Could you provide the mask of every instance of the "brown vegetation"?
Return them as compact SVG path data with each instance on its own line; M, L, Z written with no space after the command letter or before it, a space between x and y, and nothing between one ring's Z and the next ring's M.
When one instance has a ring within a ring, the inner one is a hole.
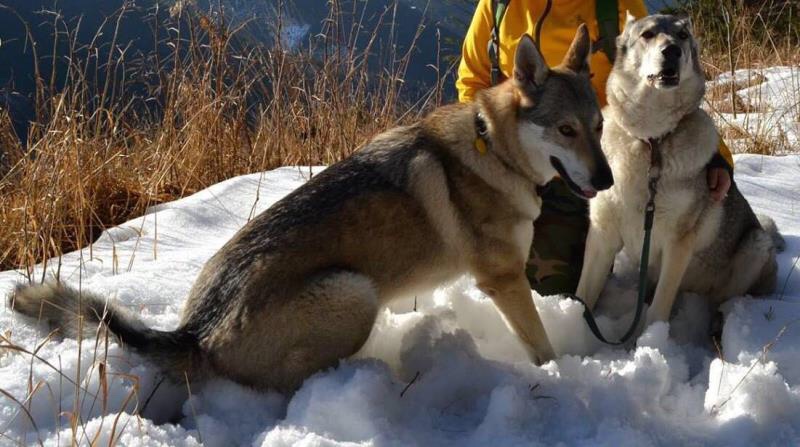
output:
M282 48L280 38L272 48L249 47L237 39L237 30L213 21L197 8L182 8L165 22L151 25L175 51L166 59L154 52L136 65L155 64L150 78L124 79L112 75L126 69L124 53L115 48L100 56L72 57L65 88L56 92L40 80L37 95L37 122L33 125L25 154L20 145L4 143L15 139L5 114L0 110L0 141L8 153L8 169L0 173L0 269L29 268L35 263L90 244L105 229L142 214L151 205L179 198L230 177L286 165L330 164L348 155L370 136L398 122L414 118L439 97L437 88L415 104L405 104L400 100L405 70L410 61L410 53L393 56L383 71L369 68L367 55L375 52L371 39L363 50L352 50L361 24L356 22L351 29L340 29L339 11L333 10L326 26L326 37L312 47L293 53ZM109 74L102 83L87 80L100 69ZM146 98L137 97L133 86L146 84Z
M786 96L786 103L795 104L794 110L782 111L772 110L766 98L741 95L741 91L768 81L763 72L765 68L777 66L797 67L800 63L800 5L794 0L775 0L759 1L737 0L701 0L686 2L680 9L691 16L693 24L702 44L702 61L708 79L714 79L723 74L747 69L746 80L719 82L712 85L706 97L708 110L714 118L733 151L737 152L776 155L799 152L796 147L791 147L788 136L789 130L782 125L784 114L789 114L797 119L800 115L800 68L793 77L792 88L779 93ZM744 114L754 114L741 120L737 121Z
M387 55L388 65L379 70L369 67L368 55L378 51L360 22L344 30L335 7L326 23L325 38L314 40L310 48L292 52L282 48L280 39L269 49L240 44L235 30L217 18L212 19L195 8L174 9L172 19L150 24L160 40L175 49L166 59L155 52L134 64L118 49L79 53L80 42L72 42L66 86L58 91L45 79L38 79L37 114L25 151L16 143L5 112L0 109L0 143L7 153L0 163L0 269L23 268L89 244L105 229L142 214L149 206L181 197L230 177L286 165L330 164L348 155L372 135L392 125L415 118L441 101L441 84L453 81L450 71L420 101L410 104L402 102L403 78L413 49L402 55ZM711 77L732 69L799 63L797 31L787 19L788 29L779 32L771 24L784 22L782 18L800 13L790 2L760 2L754 7L738 1L724 1L714 21L701 7L687 8L704 42L703 64ZM746 133L750 147L771 155L780 141L770 129L751 135L733 123L725 124L727 113L763 110L763 105L745 102L735 92L762 79L756 75L746 85L722 84L710 91L709 107L727 135ZM113 76L136 64L150 66L149 76L142 72L140 80ZM146 98L137 97L132 86L146 85ZM353 50L356 37L368 42L365 49ZM115 32L112 19L101 32ZM90 73L106 72L102 83ZM800 99L799 91L786 93ZM272 27L280 34L280 23Z

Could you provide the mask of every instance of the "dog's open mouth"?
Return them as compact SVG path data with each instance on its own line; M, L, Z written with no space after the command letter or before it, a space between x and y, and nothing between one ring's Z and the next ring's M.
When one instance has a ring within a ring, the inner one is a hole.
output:
M679 85L680 79L679 73L676 69L672 68L665 68L657 74L652 75L648 76L648 80L649 80L651 84L657 84L664 87L674 87Z
M579 186L571 179L563 165L556 157L552 156L550 158L551 164L568 186L571 192L582 199L590 199L596 196L597 191L593 188L584 189Z

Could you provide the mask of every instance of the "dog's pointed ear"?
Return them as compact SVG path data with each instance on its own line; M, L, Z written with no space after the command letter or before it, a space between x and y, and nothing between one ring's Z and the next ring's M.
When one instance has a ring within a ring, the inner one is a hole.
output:
M624 29L628 28L629 25L635 21L636 21L636 17L635 16L631 14L629 10L626 10L626 21L623 29Z
M688 33L693 34L693 28L692 24L691 17L687 15L678 15L679 19L676 23L677 26L685 29Z
M619 34L616 38L616 42L618 46L622 44L625 40L630 32L631 26L637 19L634 15L631 14L629 10L626 10L626 18L624 26Z
M586 24L580 24L569 50L565 56L562 66L576 73L588 75L590 71L589 64L589 58L591 55L591 42Z
M514 68L513 72L514 80L518 87L522 89L542 87L549 73L549 69L541 53L531 37L527 33L523 35L517 46L514 63Z

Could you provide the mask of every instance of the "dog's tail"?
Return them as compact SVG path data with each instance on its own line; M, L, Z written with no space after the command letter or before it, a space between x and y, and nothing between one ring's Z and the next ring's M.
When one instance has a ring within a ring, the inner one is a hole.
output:
M773 242L775 248L778 253L785 251L786 244L784 239L779 232L778 228L773 219L765 215L759 214L758 213L757 217L761 225L765 232L769 235Z
M185 381L184 375L193 372L196 379L200 369L201 357L196 337L184 330L162 331L152 329L144 325L133 313L118 305L94 295L78 291L60 284L47 283L42 285L18 287L8 298L9 307L27 316L44 320L66 337L74 338L94 336L99 325L104 324L121 343L148 358L164 370L165 374L177 382Z

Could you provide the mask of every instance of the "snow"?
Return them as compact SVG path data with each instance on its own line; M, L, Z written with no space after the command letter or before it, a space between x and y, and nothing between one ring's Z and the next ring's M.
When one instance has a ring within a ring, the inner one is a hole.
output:
M787 241L787 250L779 256L779 294L763 298L740 297L726 303L720 355L706 335L712 316L700 297L684 293L672 322L651 325L629 349L605 347L593 338L582 319L582 306L568 299L534 296L559 358L541 367L533 366L488 299L466 277L427 294L398 301L380 313L373 333L361 352L332 369L314 374L291 398L270 392L257 392L221 378L191 385L191 398L185 385L162 383L157 367L102 338L81 341L51 338L45 325L3 309L0 313L3 340L0 355L0 445L13 442L69 445L73 442L138 446L253 445L257 446L444 445L796 445L800 438L800 323L800 272L794 271L800 252L800 156L772 157L739 154L736 158L736 182L757 211L773 216ZM315 168L283 168L268 172L230 179L187 198L153 208L147 215L107 231L91 248L63 256L60 267L63 280L132 307L148 325L161 329L175 328L187 292L204 262L249 219L304 182ZM601 302L600 327L612 336L624 333L632 314L636 291L622 258ZM0 273L0 294L5 295L25 277L17 271ZM36 353L36 357L12 348L11 344Z
M796 153L796 149L800 143L800 73L800 66L778 66L764 68L742 69L720 75L717 79L708 83L709 91L718 90L716 95L711 94L708 106L718 126L722 130L724 138L734 152L747 152L749 148L767 144L774 150L766 153L777 155ZM730 87L733 83L737 102L736 114L731 110Z
M487 298L465 277L430 294L398 301L380 313L375 329L361 352L333 369L315 374L291 397L251 390L221 378L192 386L189 400L185 386L161 383L141 416L134 416L161 380L157 367L109 342L85 340L80 345L74 340L47 340L47 327L3 309L0 324L8 341L36 353L36 357L6 348L0 354L0 387L8 396L0 396L0 432L5 440L50 445L114 441L121 445L316 445L520 445L688 445L780 445L800 442L800 325L800 273L792 272L800 250L800 206L796 194L800 181L800 156L773 157L741 155L736 158L736 181L755 209L774 217L789 245L779 257L781 293L763 299L737 298L726 304L720 356L705 335L712 316L701 299L686 293L670 326L661 322L648 328L631 349L605 347L595 340L583 323L581 305L555 296L534 298L560 358L539 368L528 363L524 351ZM282 168L266 173L233 178L185 199L155 207L147 215L106 232L91 249L65 255L61 261L62 277L68 282L119 301L138 310L146 324L165 330L176 326L183 299L203 263L245 223L252 212L261 211L309 178L310 168ZM630 322L635 294L630 275L621 274L610 282L604 295L600 327L618 336ZM4 295L25 278L18 272L0 272L0 292ZM9 396L24 404L25 412Z

